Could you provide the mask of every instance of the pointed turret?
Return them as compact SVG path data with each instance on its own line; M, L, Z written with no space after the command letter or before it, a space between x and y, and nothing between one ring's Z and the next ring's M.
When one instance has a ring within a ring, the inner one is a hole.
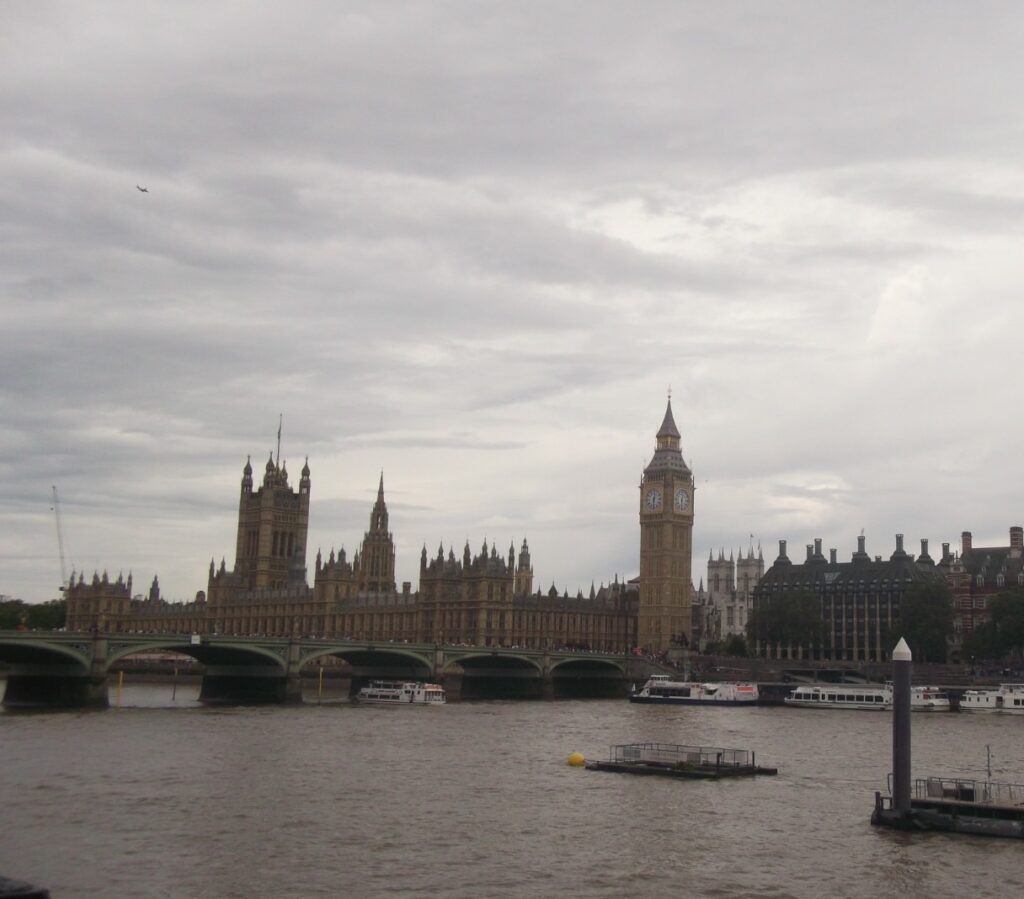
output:
M524 537L522 547L519 554L515 577L515 595L520 596L526 596L532 594L533 574L530 553L527 541Z
M376 500L371 515L370 532L385 533L388 529L388 512L384 497L383 472L381 472Z
M658 438L674 438L678 441L681 436L674 421L671 404L671 398L669 398L664 418L657 435Z
M680 434L674 420L671 405L671 398L669 398L664 418L656 436L656 449L653 457L644 470L644 479L656 473L670 471L688 475L690 471L683 458L681 451Z

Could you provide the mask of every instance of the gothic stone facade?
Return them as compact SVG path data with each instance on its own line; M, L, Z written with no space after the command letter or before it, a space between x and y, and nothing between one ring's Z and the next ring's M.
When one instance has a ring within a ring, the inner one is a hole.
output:
M752 543L747 554L741 547L735 557L731 550L728 559L720 548L717 560L710 551L707 565L706 636L707 642L720 642L732 636L746 636L746 629L752 607L754 590L765 572L763 555L759 545L756 556Z
M640 488L640 527L641 535L639 589L638 645L649 652L662 652L678 646L689 646L693 637L693 592L691 575L694 510L694 476L682 457L681 436L674 421L670 399L658 434L654 456L644 470Z
M460 555L441 546L433 558L422 548L417 592L407 583L395 584L395 551L381 477L368 528L357 551L349 558L344 550L316 556L312 588L307 585L305 561L311 482L308 459L296 490L291 487L286 468L269 458L261 486L254 490L251 463L247 460L242 475L234 567L210 562L207 591L190 604L166 603L157 591L145 599L132 600L129 589L97 579L89 586L81 580L67 590L69 629L328 637L538 648L565 647L621 652L640 646L656 652L688 643L693 632L690 582L694 478L682 458L679 435L669 402L641 488L640 578L590 589L589 595L533 591L534 572L527 541L503 554L485 543L475 555L467 544Z

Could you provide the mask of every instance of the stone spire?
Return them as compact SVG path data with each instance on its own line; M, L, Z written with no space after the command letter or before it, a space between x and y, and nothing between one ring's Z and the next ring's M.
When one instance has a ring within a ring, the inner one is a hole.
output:
M671 405L671 399L669 397L664 418L656 437L656 449L653 457L644 470L644 477L657 472L672 471L689 476L690 472L683 459L681 451L680 434L674 420Z
M674 421L671 404L671 398L669 397L665 414L660 428L657 434L657 438L675 438L676 442L680 440L681 436Z

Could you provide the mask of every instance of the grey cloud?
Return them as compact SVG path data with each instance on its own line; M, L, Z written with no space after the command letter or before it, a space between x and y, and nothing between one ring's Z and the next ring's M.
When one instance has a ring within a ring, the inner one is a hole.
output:
M285 412L285 457L309 453L314 472L313 534L359 539L381 466L396 485L393 514L402 546L464 534L479 542L487 521L500 521L500 538L530 536L540 581L574 588L637 570L635 481L672 383L687 455L706 479L695 538L695 580L702 549L753 532L775 538L904 530L941 540L965 527L998 535L1023 498L1013 486L1019 266L1012 258L1022 200L1012 173L1024 148L1016 122L1024 19L1000 4L907 4L894 8L742 4L698 6L549 3L484 9L473 3L347 4L133 4L120 10L70 3L8 3L0 49L0 415L0 523L10 536L0 590L43 600L53 589L49 485L66 490L71 521L88 530L86 557L112 569L157 567L170 596L187 597L203 584L209 555L231 554L238 473L247 453L264 459ZM638 209L636 219L595 224L619 203ZM417 553L399 563L414 581ZM457 466L467 495L452 490Z

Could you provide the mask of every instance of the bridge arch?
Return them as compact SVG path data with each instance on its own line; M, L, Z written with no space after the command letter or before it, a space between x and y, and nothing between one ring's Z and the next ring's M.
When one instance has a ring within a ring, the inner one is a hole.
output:
M518 669L523 669L532 671L539 675L543 673L543 664L541 656L535 657L523 654L514 653L504 650L500 653L484 648L469 648L456 652L446 651L444 661L445 669L454 664L458 665L465 669L502 668L511 670Z
M108 668L118 661L135 654L145 652L171 651L188 656L205 665L265 665L269 661L284 675L287 671L287 660L273 650L257 645L229 645L219 644L214 640L206 640L199 644L194 644L179 637L170 637L166 640L148 640L132 643L128 641L108 652L107 659Z
M552 662L551 669L553 674L565 674L571 672L590 672L603 671L614 672L618 675L625 676L628 668L628 662L620 660L598 657L583 657L576 657L560 658Z
M328 656L338 658L350 664L353 668L393 663L394 667L409 667L401 663L410 662L416 667L423 668L429 673L433 673L433 659L431 653L389 644L385 646L370 646L360 645L356 646L342 645L326 646L310 652L304 653L299 666L301 670Z
M0 635L0 661L15 665L72 663L80 667L82 675L90 672L92 663L91 655L84 649L71 644L51 642L42 638L36 639L30 638L26 639L21 635L15 639L6 639ZM83 641L83 646L88 645L88 641Z

